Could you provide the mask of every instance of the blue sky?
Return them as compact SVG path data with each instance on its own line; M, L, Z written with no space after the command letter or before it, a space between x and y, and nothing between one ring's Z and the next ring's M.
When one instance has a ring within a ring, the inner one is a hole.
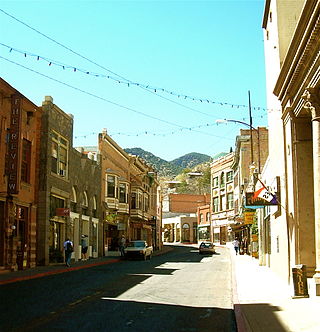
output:
M166 160L171 160L190 152L196 152L213 155L234 147L236 135L243 126L232 123L216 125L216 119L226 118L249 122L248 109L248 91L250 90L254 126L267 126L263 38L261 25L264 5L264 0L240 1L224 1L0 1L0 76L39 106L47 95L52 96L56 105L66 112L74 114L74 146L97 145L97 134L104 128L121 147L140 147Z

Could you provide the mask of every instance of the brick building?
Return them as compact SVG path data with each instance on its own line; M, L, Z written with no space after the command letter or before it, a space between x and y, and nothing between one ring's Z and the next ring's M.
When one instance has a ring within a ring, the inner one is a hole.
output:
M197 207L210 203L210 194L193 195L187 194L169 194L169 211L175 213L196 213L197 211Z
M0 79L0 170L1 177L0 184L0 268L12 270L29 268L36 266L37 204L38 176L39 148L39 134L41 130L41 109L2 79Z

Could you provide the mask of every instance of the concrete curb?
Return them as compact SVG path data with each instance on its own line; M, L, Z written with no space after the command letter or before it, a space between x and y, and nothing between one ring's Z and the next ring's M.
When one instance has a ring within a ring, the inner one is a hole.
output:
M36 271L37 268L33 269L26 270L14 272L7 272L0 281L0 286L12 283L44 277L51 275L54 275L69 272L80 270L97 266L111 264L119 262L124 260L119 256L112 258L107 256L97 261L93 261L84 263L80 261L75 263L70 267L66 267L62 264L53 266L40 267L45 271ZM154 252L153 256L156 256L164 254L173 250L172 248L167 247L163 247L163 249ZM13 276L9 274L14 273L14 276Z
M0 281L0 285L3 285L17 282L26 280L35 279L51 275L54 275L74 271L97 266L110 264L114 263L119 262L122 260L120 259L109 259L109 260L91 263L78 266L68 267L63 268L59 269L54 269L50 271L48 271L22 276L15 277L10 279L2 280Z
M249 332L246 322L245 318L241 310L241 305L238 296L237 283L235 265L235 260L234 262L235 257L231 254L231 250L227 245L226 248L230 250L229 251L231 257L232 271L232 288L233 304L235 317L236 321L237 329L238 332Z

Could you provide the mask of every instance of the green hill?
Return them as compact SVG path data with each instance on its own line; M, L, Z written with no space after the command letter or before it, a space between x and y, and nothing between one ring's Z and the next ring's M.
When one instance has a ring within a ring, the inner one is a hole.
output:
M136 155L142 158L147 162L153 166L161 177L165 176L166 177L174 177L180 173L181 173L183 169L188 168L193 168L194 166L213 160L210 156L203 154L193 152L180 157L175 159L171 161L167 161L163 159L156 156L150 152L144 150L140 148L126 148L125 151L130 154Z

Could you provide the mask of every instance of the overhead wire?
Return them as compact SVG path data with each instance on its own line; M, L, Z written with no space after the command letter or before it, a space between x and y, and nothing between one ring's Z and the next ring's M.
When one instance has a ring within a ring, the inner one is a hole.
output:
M117 103L95 94L74 86L44 74L34 70L30 68L16 62L8 59L0 55L0 59L2 59L8 62L21 67L32 72L51 80L57 83L61 84L77 91L88 95L95 98L103 101L115 106L135 113L149 118L155 120L177 127L195 132L196 132L209 136L216 137L216 135L210 134L206 132L201 131L186 127L180 125L166 120L161 119L151 115L123 105Z
M241 105L225 102L213 101L207 98L202 98L189 96L185 94L177 93L166 89L135 82L117 73L94 61L65 45L38 30L9 13L0 8L0 12L4 14L37 33L54 43L74 54L94 65L118 77L125 81L123 82L119 81L119 83L123 83L128 84L135 85L145 90L150 93L152 93L161 98L174 103L178 105L203 114L210 116L209 114L195 110L184 105L173 101L160 95L155 92L161 91L180 98L181 97L185 99L191 99L194 101L199 101L202 103L207 103L218 104L222 106L227 106L240 108L247 108L247 105ZM252 106L252 110L260 110L267 111L267 109L262 107ZM90 73L90 71L86 71L86 73ZM71 66L75 69L78 68Z

